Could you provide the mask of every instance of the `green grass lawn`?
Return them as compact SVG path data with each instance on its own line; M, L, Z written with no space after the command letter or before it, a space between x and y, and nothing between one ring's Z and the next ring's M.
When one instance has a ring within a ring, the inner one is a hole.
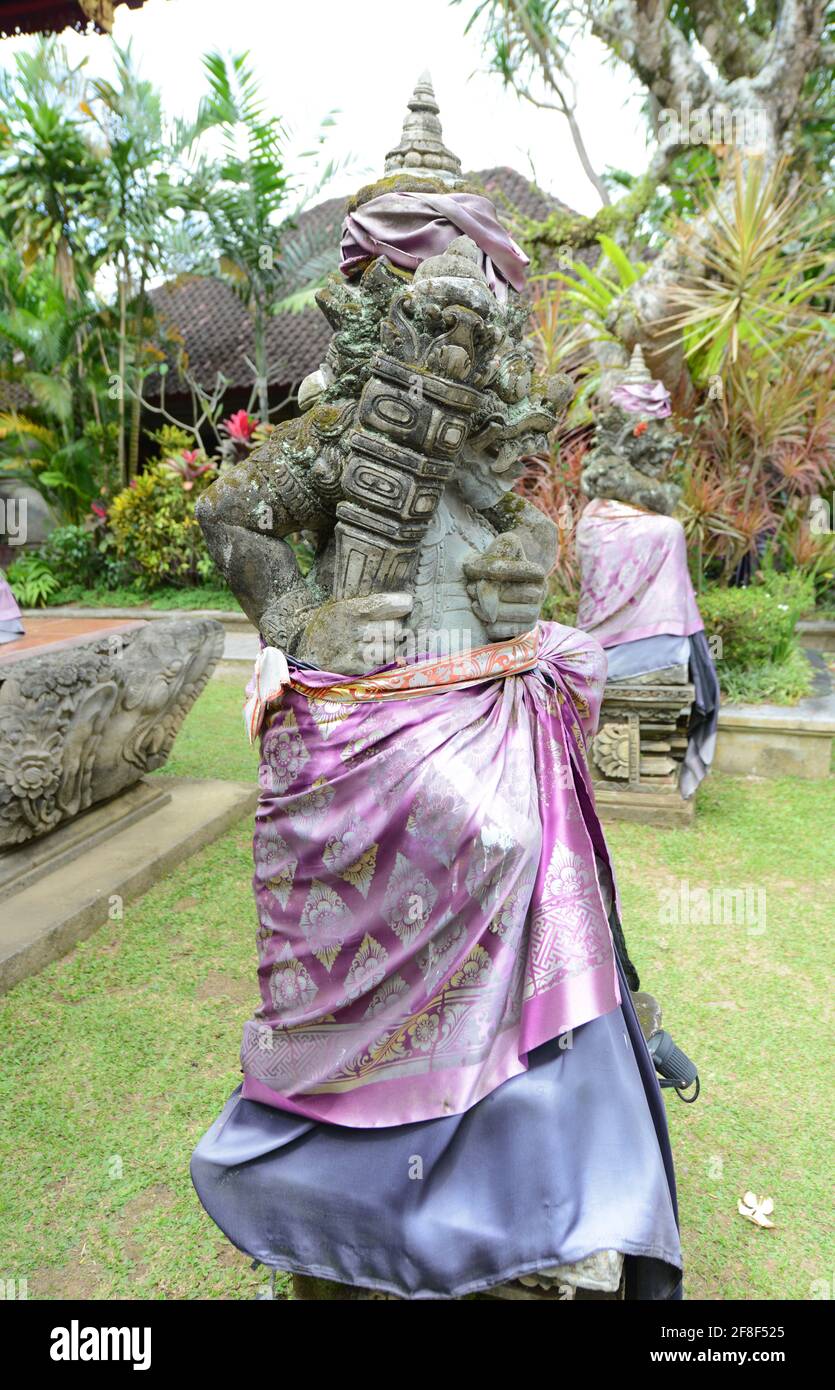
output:
M240 1028L256 1002L254 912L250 894L250 825L243 821L59 962L0 1000L4 1053L0 1142L0 1277L27 1277L29 1298L249 1298L264 1281L204 1215L188 1180L189 1152L237 1083ZM688 1294L691 1298L810 1298L833 1273L826 1232L831 1200L829 1118L833 1081L824 1034L833 914L826 886L832 861L835 785L783 781L752 784L715 776L703 787L693 830L661 830L627 825L611 827L610 842L619 872L629 948L647 987L663 1001L666 1024L700 1066L704 1092L695 1107L667 1099L679 1179ZM167 769L171 774L249 778L256 767L240 721L242 680L213 680L186 721ZM682 926L662 920L662 891L684 881L696 886L766 890L766 931L736 926ZM747 1188L774 1198L776 1229L759 1230L737 1214L737 1200Z
M52 594L47 602L49 607L65 605L80 607L106 608L115 607L136 607L167 611L202 609L219 609L240 612L240 607L235 597L225 585L206 585L176 588L170 587L147 591L133 586L92 588L74 584L63 586Z

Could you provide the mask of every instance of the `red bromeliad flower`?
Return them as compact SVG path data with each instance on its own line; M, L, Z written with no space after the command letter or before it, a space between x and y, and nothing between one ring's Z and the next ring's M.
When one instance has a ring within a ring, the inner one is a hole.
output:
M163 466L166 470L177 475L181 479L184 490L191 490L196 480L206 474L215 470L215 465L211 460L207 460L200 450L182 450L179 458L167 458Z
M104 520L107 516L106 508L99 503L93 502L91 505L91 511L100 519Z
M642 436L646 431L648 427L648 421L640 421L634 426L633 434L636 438Z
M249 443L259 423L258 418L250 417L245 409L241 409L222 422L230 438L242 443Z

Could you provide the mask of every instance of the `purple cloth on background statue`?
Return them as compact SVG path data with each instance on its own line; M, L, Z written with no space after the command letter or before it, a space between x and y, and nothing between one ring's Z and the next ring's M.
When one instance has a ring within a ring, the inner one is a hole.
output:
M686 538L680 522L674 517L648 512L612 499L594 499L587 505L578 523L576 543L581 575L581 591L577 621L579 627L593 635L604 648L659 635L689 636L704 629L687 566Z
M606 670L605 657L593 638L547 622L525 638L354 680L290 664L292 681L262 736L261 786L254 844L261 1008L243 1031L244 1096L308 1117L363 1128L396 1125L464 1112L526 1068L531 1050L618 1007L620 997L613 946L594 856L608 857L594 807L583 747L596 725Z
M12 641L24 633L19 606L4 575L0 571L0 643Z
M460 234L470 237L482 251L482 266L492 290L501 301L507 298L507 284L520 291L525 285L524 271L530 260L503 228L489 199L479 195L464 193L441 194L428 192L391 192L372 199L346 216L343 229L340 269L347 277L373 257L384 256L395 265L413 271L426 259L441 254Z
M610 399L610 404L619 407L629 413L638 414L646 418L662 419L670 416L672 412L670 393L662 382L655 380L647 382L627 382L615 388Z

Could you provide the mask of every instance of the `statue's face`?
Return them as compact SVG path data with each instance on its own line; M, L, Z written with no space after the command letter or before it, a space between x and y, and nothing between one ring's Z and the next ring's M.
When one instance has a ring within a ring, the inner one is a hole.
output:
M681 439L668 420L646 419L618 408L613 408L604 413L599 422L595 452L611 454L624 459L634 469L653 479L661 479L667 474L672 459Z
M495 355L489 386L465 451L470 471L496 480L502 492L507 492L524 472L524 459L547 448L548 434L557 421L557 416L546 401L531 393L533 382L533 360L528 350L505 335Z
M666 475L679 440L678 437L665 421L650 420L646 422L647 428L637 435L633 432L630 439L631 447L629 453L630 461L637 470L653 478L660 479Z
M512 485L512 481L494 475L491 468L491 461L485 453L476 451L465 445L460 464L454 479L454 485L468 505L477 510L481 510L496 505Z

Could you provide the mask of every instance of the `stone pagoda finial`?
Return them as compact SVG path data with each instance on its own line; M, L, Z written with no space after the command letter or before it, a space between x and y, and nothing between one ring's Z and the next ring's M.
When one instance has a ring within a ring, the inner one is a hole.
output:
M461 161L444 145L438 107L429 73L425 71L418 81L410 100L399 144L386 154L384 171L386 175L404 172L419 176L436 178L451 184L462 179Z
M652 381L651 373L644 360L641 344L636 344L633 350L629 364L622 378L622 384L626 385L648 383Z

